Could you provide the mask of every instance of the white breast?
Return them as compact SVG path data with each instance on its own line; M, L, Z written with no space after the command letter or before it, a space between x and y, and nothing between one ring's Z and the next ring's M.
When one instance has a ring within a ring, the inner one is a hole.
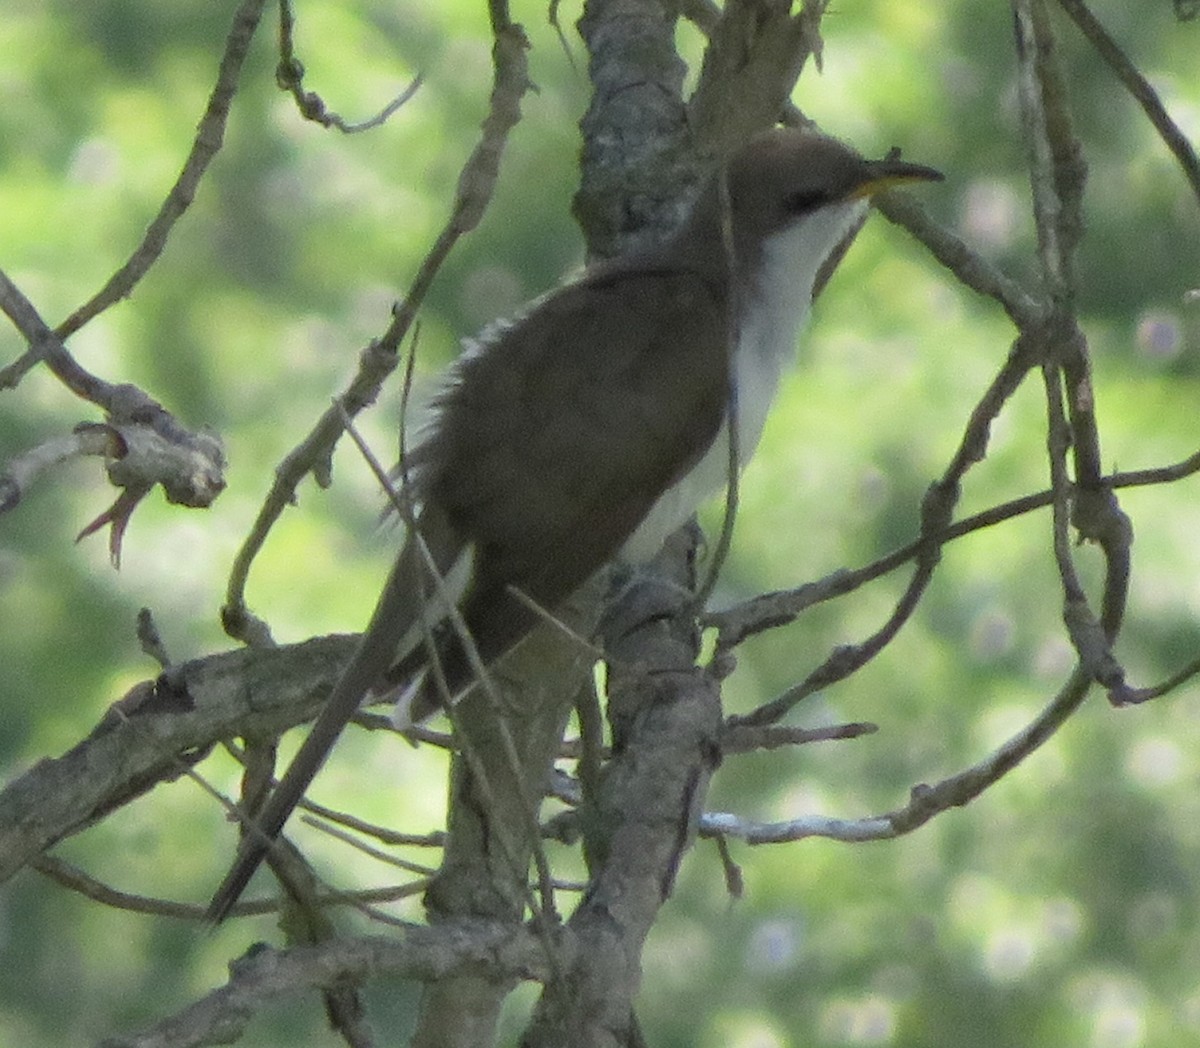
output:
M764 244L760 273L743 289L744 299L738 306L742 318L732 364L737 393L738 450L739 468L744 467L757 447L784 368L792 359L810 306L814 282L821 265L865 211L865 202L856 201L820 209L773 235ZM728 431L724 425L706 454L689 473L659 498L646 518L622 548L621 558L633 562L644 562L656 555L666 538L689 518L702 503L726 486L729 473Z

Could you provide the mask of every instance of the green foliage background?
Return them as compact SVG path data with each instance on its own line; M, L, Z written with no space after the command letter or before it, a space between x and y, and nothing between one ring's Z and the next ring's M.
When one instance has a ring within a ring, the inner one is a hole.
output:
M70 341L83 363L112 380L140 383L190 424L210 423L228 441L230 487L208 515L148 504L134 517L119 575L109 568L102 540L72 538L113 497L93 464L54 476L0 522L0 765L5 777L76 742L132 683L155 672L134 639L135 609L149 605L176 660L225 647L216 617L230 560L270 482L271 471L353 370L358 349L380 330L442 220L486 102L489 38L480 4L301 4L298 46L312 87L350 120L369 115L421 70L426 86L384 129L348 138L305 124L274 86L268 32L255 43L223 151L160 262L135 295ZM730 901L713 846L698 845L649 945L641 1017L654 1046L1140 1047L1200 1044L1200 693L1194 685L1149 707L1114 712L1097 696L1051 743L979 801L899 841L857 847L822 841L732 851L746 875L746 897ZM744 485L734 556L717 597L724 602L864 563L912 537L920 494L951 454L968 412L1007 352L1010 333L999 310L953 284L909 239L874 218L819 304L803 353ZM176 174L210 87L233 4L161 4L143 0L8 0L0 35L0 265L53 324L89 295L130 252ZM709 805L767 820L817 812L855 817L901 805L913 783L932 781L977 759L1037 712L1069 668L1045 513L955 543L917 619L874 665L797 712L799 723L873 719L882 731L859 741L726 760ZM1061 37L1089 163L1089 234L1079 258L1107 462L1124 469L1163 465L1195 451L1200 370L1200 304L1183 296L1200 282L1200 208L1141 114L1065 20ZM795 98L822 126L876 155L893 146L948 173L945 186L921 191L930 209L1015 276L1034 272L1007 5L953 0L937 4L837 4L827 17L823 76L809 68ZM107 911L26 872L0 893L0 1043L33 1047L83 1044L163 1016L222 980L225 961L272 927L240 921L211 936L192 924ZM524 4L535 82L486 223L454 252L422 316L421 368L430 374L454 353L455 339L555 282L582 258L569 210L586 79L572 69L538 5ZM282 641L361 626L388 558L389 538L372 535L379 500L365 468L344 449L331 492L308 485L259 560L248 596ZM1119 653L1137 684L1161 680L1200 649L1200 507L1192 482L1122 496L1137 529L1134 590ZM118 889L201 902L231 855L234 835L211 800L186 781L163 788L60 851ZM443 801L439 759L389 741L349 737L318 785L317 797L412 831L438 827ZM858 639L879 624L903 582L895 577L747 646L726 692L730 710L747 709L804 675L834 644ZM1169 6L1107 2L1097 12L1151 79L1193 142L1200 136L1200 23L1175 23ZM1032 384L1009 405L964 496L965 512L1045 486L1043 406ZM45 372L0 399L0 460L91 416ZM317 1003L304 1000L264 1016L247 1044L330 1044ZM377 1027L401 1044L416 994L389 986L372 988ZM381 883L389 874L316 839L340 883ZM364 425L384 459L395 445L396 389ZM214 760L205 768L221 788L234 788L236 769ZM1 326L0 361L20 354L20 339ZM694 60L700 43L684 26L680 44Z

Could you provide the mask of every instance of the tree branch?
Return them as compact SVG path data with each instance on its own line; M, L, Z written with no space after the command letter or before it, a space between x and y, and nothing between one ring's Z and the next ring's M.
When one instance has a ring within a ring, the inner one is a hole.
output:
M271 1001L316 989L335 990L344 985L384 976L430 981L461 973L483 971L512 979L546 977L540 939L522 926L499 922L464 921L432 927L409 926L402 935L332 940L319 945L279 951L258 947L231 964L228 983L143 1033L106 1039L99 1048L197 1048L201 1046L228 1044L240 1037L255 1014ZM564 940L559 947L566 950L570 940Z
M67 351L58 334L50 329L33 305L4 273L0 271L0 308L13 322L32 349L75 394L103 408L107 417L105 425L83 424L76 428L74 447L68 448L59 440L47 451L28 453L0 474L0 512L16 507L27 484L48 466L79 454L100 454L106 458L109 480L123 491L112 507L84 529L80 537L112 522L110 549L114 563L119 561L121 539L132 510L155 485L161 485L169 503L206 509L224 489L224 449L219 437L206 430L191 431L182 426L162 405L132 384L113 385L83 369Z
M185 663L133 688L83 741L60 757L42 760L0 790L0 883L7 879L41 851L90 825L162 782L177 778L208 753L215 739L241 734L277 735L291 726L314 716L353 648L350 637L328 637L282 648L236 650Z
M710 813L702 817L700 825L703 836L738 838L755 845L797 841L810 837L823 837L851 842L887 839L910 833L949 808L965 806L1015 767L1050 738L1082 703L1091 683L1091 671L1078 664L1067 681L1039 716L995 751L973 766L929 786L924 784L913 787L908 805L885 814L857 819L844 819L815 815L775 823L759 823L726 813Z
M219 68L216 82L201 120L190 152L175 183L137 248L127 261L90 300L76 310L55 329L58 337L64 340L100 313L130 294L161 254L173 227L191 205L198 187L210 163L222 147L225 127L244 61L267 0L244 0L235 13Z
M348 122L338 113L329 109L320 95L304 88L305 69L302 62L296 57L294 39L295 16L291 0L279 0L279 61L276 68L276 81L279 87L291 95L301 116L326 128L332 128L347 134L359 133L382 126L396 112L413 97L421 85L422 77L418 74L402 92L374 116L360 122Z
M250 531L236 555L226 589L226 601L221 613L225 630L232 638L255 644L272 644L268 625L253 615L245 602L245 588L254 561L279 517L295 500L297 487L311 472L322 487L329 483L333 450L345 429L344 419L352 419L375 400L385 380L397 366L399 348L410 329L440 267L460 237L473 230L482 217L493 192L501 158L509 134L520 118L520 102L529 85L526 55L528 42L520 25L508 24L497 32L493 48L493 83L488 114L482 123L480 138L460 174L450 217L421 264L403 302L396 305L388 329L362 351L358 372L305 438L277 467L271 488Z
M1200 160L1188 139L1171 118L1157 93L1082 0L1057 0L1060 5L1134 98L1178 162L1199 204L1200 202Z

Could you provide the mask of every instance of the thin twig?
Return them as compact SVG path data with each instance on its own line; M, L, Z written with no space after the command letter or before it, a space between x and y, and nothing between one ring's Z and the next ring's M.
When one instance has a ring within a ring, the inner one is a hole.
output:
M1178 688L1200 673L1200 659L1196 659L1179 671L1158 685L1142 688L1127 688L1118 696L1110 695L1110 700L1116 705L1133 705L1159 698Z
M821 579L792 589L767 593L723 611L706 614L701 623L720 629L719 645L728 651L747 638L765 630L788 624L811 606L846 595L887 574L916 556L921 546L918 539L858 569L840 569ZM1051 505L1053 492L1047 489L996 505L953 523L937 539L943 545L984 529ZM1200 455L1199 451L1184 459L1162 467L1112 473L1103 478L1103 486L1114 490L1171 483L1200 472Z
M536 615L538 619L556 632L593 657L593 661L598 661L604 657L603 649L563 621L562 618L536 601L517 586L509 585L506 592Z
M562 51L572 72L578 76L580 72L570 43L559 18L559 8L562 0L551 0L548 8L547 21L555 33Z
M1005 364L974 409L955 453L940 479L931 485L922 501L920 535L912 547L912 558L916 562L912 577L887 619L877 631L858 644L839 647L801 682L786 690L782 695L747 714L730 718L730 726L763 725L777 721L807 696L854 673L882 651L910 618L927 587L940 560L940 551L959 497L962 476L985 456L991 425L1027 373L1033 360L1027 343L1018 338ZM721 635L718 642L718 655L726 649L727 639Z
M1070 541L1070 508L1073 491L1066 461L1071 442L1071 432L1062 403L1063 395L1059 371L1056 363L1047 363L1043 368L1048 416L1047 435L1047 456L1050 468L1052 497L1052 545L1066 605L1086 604L1087 598L1075 568Z
M332 452L343 431L342 417L353 418L376 399L384 381L398 365L398 352L438 271L458 239L476 227L491 199L506 139L520 117L520 102L529 85L526 60L527 41L520 26L510 25L497 34L493 48L494 76L489 111L482 125L480 138L461 172L450 217L423 260L404 300L395 307L387 330L362 351L359 370L335 404L324 413L308 435L277 467L273 484L250 531L236 555L228 581L222 619L226 632L236 639L259 644L272 643L266 624L251 614L245 602L245 589L253 562L283 511L295 502L297 487L308 474L327 475Z
M878 725L865 722L854 722L815 728L806 728L774 725L765 727L731 726L722 731L719 742L721 751L724 756L740 753L768 751L788 746L801 745L825 741L836 741L858 738L878 732Z
M104 426L88 426L74 429L70 434L51 438L9 459L0 470L0 514L14 509L37 480L52 469L75 459L90 456L112 457L117 448L112 433Z
M305 89L303 83L305 72L303 64L295 55L294 34L295 18L291 0L280 0L279 44L280 58L276 68L276 82L281 89L291 94L302 117L327 128L332 128L347 134L355 134L379 127L415 95L422 83L422 75L418 74L402 92L375 115L360 122L348 122L338 113L329 109L319 94Z
M1049 133L1043 82L1040 76L1044 48L1052 45L1043 42L1040 16L1045 14L1041 0L1013 0L1014 20L1018 74L1017 78L1025 136L1043 292L1051 303L1060 304L1066 301L1069 281L1063 266L1069 266L1071 247L1061 244L1059 219L1063 203L1058 193L1052 141Z
M346 812L340 811L318 803L305 796L297 803L297 809L315 816L328 823L332 823L372 837L386 844L425 847L443 847L447 836L444 831L434 831L424 834L407 834L368 822ZM226 739L224 747L237 763L245 765L246 753L232 741ZM392 734L397 733L386 717L376 717L383 723ZM267 786L272 789L278 785L278 780L272 779ZM354 721L359 723L359 716Z
M372 846L350 833L320 819L305 814L301 820L306 824L372 858L406 872L416 874L428 880L436 872L435 868L408 861Z
M721 571L731 549L740 499L740 475L742 466L740 397L735 352L742 305L742 294L737 277L738 263L733 232L727 168L723 167L717 176L720 199L722 248L729 277L724 337L727 349L726 406L724 428L727 444L726 481L721 526L705 575L693 598L694 606L698 612L703 609L716 586Z
M144 606L138 611L137 622L137 635L141 649L144 653L150 657L164 670L170 669L172 662L150 608Z
M853 842L887 839L910 833L937 815L953 807L960 807L972 801L1048 740L1075 711L1086 697L1091 681L1090 672L1079 665L1041 714L980 762L931 786L921 785L913 787L908 805L885 814L857 819L844 819L815 815L774 823L760 823L727 813L707 813L700 818L700 832L703 836L739 838L751 844L772 844L821 837Z
M1087 169L1069 109L1066 81L1044 0L1014 0L1019 95L1027 145L1043 289L1053 312L1046 323L1026 334L1041 345L1047 412L1047 447L1053 498L1053 549L1063 592L1065 622L1070 639L1085 669L1115 697L1124 691L1124 673L1109 647L1121 623L1129 581L1129 550L1133 527L1101 480L1101 455L1088 348L1075 314L1076 284L1074 256L1083 232L1082 198ZM1079 517L1084 537L1099 540L1105 555L1104 625L1094 615L1075 568L1069 532L1076 489L1087 511ZM1071 454L1075 473L1074 485L1067 469L1067 455Z
M872 198L872 205L892 223L903 228L918 241L965 286L997 302L1019 329L1023 330L1039 322L1044 308L1022 286L973 249L953 231L934 222L919 201L909 192L883 192Z
M135 385L110 383L82 368L66 349L59 335L48 326L34 306L6 275L0 271L0 307L26 339L38 360L45 360L50 369L75 394L105 410L105 423L82 423L91 433L77 442L79 452L104 454L109 481L121 491L115 503L80 532L79 539L111 523L110 552L114 565L119 564L121 537L135 507L158 484L171 504L206 509L224 489L224 449L219 437L203 429L192 431L181 425L163 406ZM15 476L0 476L0 507L12 508L20 496L20 472ZM19 381L20 369L8 368L0 381ZM50 458L61 453L61 447L54 448Z
M31 355L37 361L46 360L56 375L75 395L100 407L110 414L116 410L123 387L112 384L92 374L78 364L66 349L61 336L49 327L33 304L5 274L0 270L0 310L6 314L30 346L27 356ZM13 379L23 373L18 366L20 361L5 370L0 386L16 384Z
M1058 0L1059 4L1066 12L1138 103L1170 151L1176 158L1199 203L1200 201L1200 160L1190 142L1170 116L1157 93L1082 0Z
M65 339L107 308L129 295L164 250L169 235L175 224L191 205L201 180L210 163L222 147L226 123L244 61L267 0L244 0L235 13L220 64L217 79L196 133L191 150L175 183L137 248L126 262L90 300L76 310L54 330L60 339Z
M531 849L538 874L542 903L540 908L535 898L528 896L527 901L539 925L549 927L558 923L553 893L553 880L542 843L536 813L537 801L524 774L514 738L504 714L500 694L470 634L470 630L420 533L419 523L413 516L410 500L403 493L397 492L379 461L349 418L342 418L344 427L407 527L411 541L418 543L437 592L438 604L446 609L446 617L456 631L476 680L491 703L509 769L521 793ZM484 766L464 733L456 732L462 756L468 761L482 794L494 810L499 810L494 789ZM431 653L430 664L449 707L453 698L440 669L431 632L432 626L423 607L421 617L427 647ZM499 842L512 871L523 883L525 879L523 865L513 853L507 837L499 834Z
M110 908L155 916L201 922L205 920L206 908L201 904L184 903L121 891L106 884L58 857L43 853L31 861L29 865L39 873L63 887ZM321 906L378 904L400 901L424 889L420 883L318 895ZM279 898L239 902L234 911L238 916L261 915L279 911L284 904Z

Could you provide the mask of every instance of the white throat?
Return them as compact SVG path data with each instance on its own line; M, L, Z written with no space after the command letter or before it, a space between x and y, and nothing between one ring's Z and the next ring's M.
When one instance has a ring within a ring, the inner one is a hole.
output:
M757 447L784 368L792 359L811 304L814 284L820 268L867 208L864 200L823 207L765 239L756 276L738 290L743 299L737 305L740 316L731 379L737 391L738 468L744 468ZM622 559L642 563L655 555L669 535L683 524L703 502L727 485L729 470L727 424L695 467L660 497L646 518L622 548Z

